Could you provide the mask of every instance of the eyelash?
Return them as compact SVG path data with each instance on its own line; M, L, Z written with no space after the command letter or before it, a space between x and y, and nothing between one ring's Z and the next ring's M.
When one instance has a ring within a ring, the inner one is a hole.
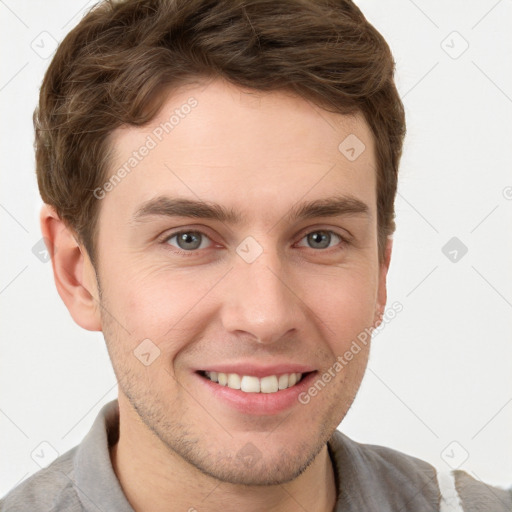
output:
M206 249L197 249L186 251L170 245L168 242L173 238L181 234L190 233L198 234L205 237L213 242L207 234L199 230L190 229L186 229L167 234L160 240L160 243L168 247L175 254L176 254L188 257L193 256L197 256L199 252ZM307 232L298 240L301 241L310 234L321 232L328 233L337 237L342 241L338 245L342 246L337 248L336 246L323 249L310 249L316 252L330 253L333 249L337 251L341 250L351 243L346 237L332 230L322 229L317 229Z

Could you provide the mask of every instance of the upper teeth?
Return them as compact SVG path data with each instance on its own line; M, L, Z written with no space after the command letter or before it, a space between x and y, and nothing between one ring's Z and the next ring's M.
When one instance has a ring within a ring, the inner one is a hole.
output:
M284 374L279 376L273 375L260 378L253 376L240 375L235 373L231 373L227 374L222 372L206 371L204 375L214 382L217 382L221 385L251 393L271 393L291 387L301 380L303 374L299 373Z

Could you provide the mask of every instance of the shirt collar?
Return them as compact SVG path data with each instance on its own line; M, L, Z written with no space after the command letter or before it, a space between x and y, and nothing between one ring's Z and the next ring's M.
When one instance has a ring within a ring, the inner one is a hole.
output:
M104 405L94 422L90 430L79 446L74 460L75 480L75 486L80 499L84 506L86 512L106 512L114 510L118 512L134 512L124 493L113 469L110 457L109 444L114 444L119 434L119 415L118 400L116 399Z
M119 512L134 512L125 495L114 471L110 457L109 446L116 443L119 435L119 413L118 400L115 399L102 407L90 430L78 447L74 461L74 481L77 492L87 512L106 512L112 510ZM336 429L327 443L335 477L337 501L335 510L353 511L368 510L368 500L375 483L375 479L365 461L358 444L352 441Z

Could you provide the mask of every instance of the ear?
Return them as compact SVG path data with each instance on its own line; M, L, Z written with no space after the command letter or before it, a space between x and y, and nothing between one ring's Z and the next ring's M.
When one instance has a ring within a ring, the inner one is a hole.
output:
M75 322L85 329L93 331L101 331L101 319L98 293L95 270L84 247L78 243L74 233L59 217L51 205L44 204L40 213L40 224L42 233L49 252L51 256L54 279L58 293L65 304Z
M382 322L382 317L383 317L387 300L387 275L389 268L392 250L393 241L391 237L388 237L386 243L384 258L379 267L378 288L376 306L373 326L376 327Z

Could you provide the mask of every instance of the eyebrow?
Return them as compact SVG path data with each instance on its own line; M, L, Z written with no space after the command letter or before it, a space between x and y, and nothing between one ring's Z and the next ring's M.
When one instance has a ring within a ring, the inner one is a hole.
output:
M215 220L230 224L240 224L246 221L246 216L234 210L212 202L165 196L159 196L143 203L136 211L131 219L131 223L141 223L155 216L176 217L184 217ZM367 204L350 195L338 195L302 203L298 205L293 206L285 217L288 222L310 219L320 217L331 217L361 215L370 216L370 210Z

